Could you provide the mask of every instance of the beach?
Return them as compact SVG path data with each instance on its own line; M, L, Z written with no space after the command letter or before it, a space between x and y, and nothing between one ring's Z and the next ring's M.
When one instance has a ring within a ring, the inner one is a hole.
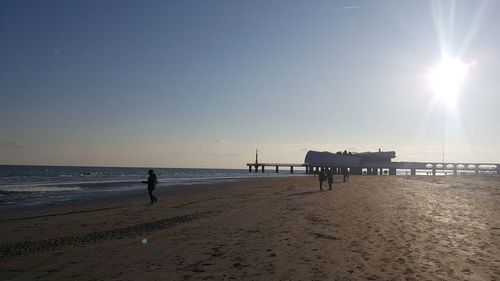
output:
M335 177L333 191L320 191L317 176L305 176L243 179L229 182L157 189L158 203L149 206L146 192L134 192L127 196L109 197L76 204L66 204L1 212L0 217L0 280L500 280L500 176L351 176L349 183L343 183L340 176Z

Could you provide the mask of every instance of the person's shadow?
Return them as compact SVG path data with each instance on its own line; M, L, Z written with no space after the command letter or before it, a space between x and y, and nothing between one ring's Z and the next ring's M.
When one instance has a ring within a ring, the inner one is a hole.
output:
M297 193L290 194L287 196L299 196L308 195L318 193L324 192L320 190L316 190L314 191L309 191Z

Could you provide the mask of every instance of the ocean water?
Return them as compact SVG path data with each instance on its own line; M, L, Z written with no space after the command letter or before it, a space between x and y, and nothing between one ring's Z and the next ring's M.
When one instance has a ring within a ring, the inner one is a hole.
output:
M0 209L63 203L89 198L103 197L135 190L145 190L147 185L140 183L148 178L148 168L100 167L52 166L32 166L0 165ZM159 180L158 188L168 188L169 186L217 183L231 181L244 178L282 176L288 176L299 175L301 171L294 174L284 171L277 174L270 170L265 173L249 173L247 169L196 169L174 168L153 168Z

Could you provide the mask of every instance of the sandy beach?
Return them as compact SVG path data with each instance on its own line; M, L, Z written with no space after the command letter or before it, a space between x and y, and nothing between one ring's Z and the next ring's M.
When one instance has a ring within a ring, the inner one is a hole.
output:
M333 191L319 191L317 177L304 176L240 180L222 184L158 189L159 203L148 206L146 193L67 206L53 206L40 209L1 213L0 218L0 280L500 280L500 177L454 177L352 176L349 183L341 183L341 178L336 176Z

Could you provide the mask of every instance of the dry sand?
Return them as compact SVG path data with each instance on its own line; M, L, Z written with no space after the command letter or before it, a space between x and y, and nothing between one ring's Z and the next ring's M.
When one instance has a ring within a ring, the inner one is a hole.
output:
M40 210L0 214L0 280L481 280L500 280L500 177L441 177L353 176L349 183L340 183L337 177L333 191L319 191L316 176L244 180L212 186L193 186L172 191L167 188L158 192L159 203L148 206L146 193L112 201L104 200L79 205L51 207Z

